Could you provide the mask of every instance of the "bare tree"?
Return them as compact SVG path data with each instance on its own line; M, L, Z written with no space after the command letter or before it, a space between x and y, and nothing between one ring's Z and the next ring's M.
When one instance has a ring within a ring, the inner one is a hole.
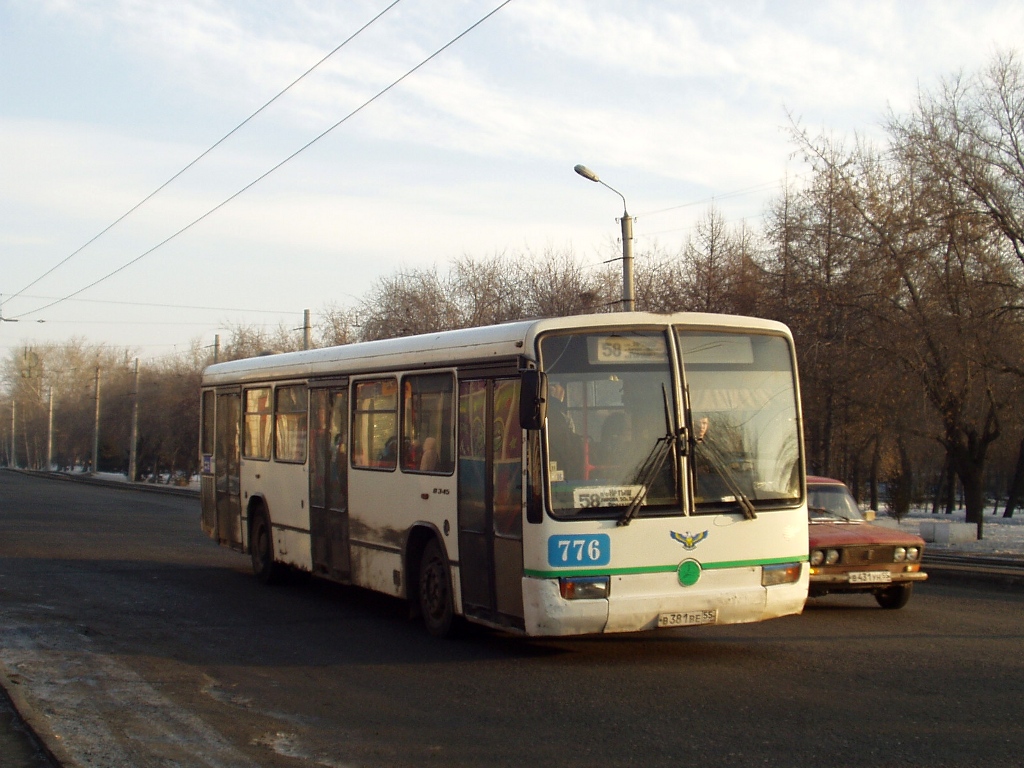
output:
M528 268L522 278L519 289L526 299L525 308L528 317L556 317L593 312L609 311L617 297L609 296L607 282L600 274L589 270L570 249L557 250L548 248L540 257L527 256Z
M336 346L352 343L359 340L359 329L358 314L356 309L332 305L324 308L315 325L317 333L316 347Z
M406 271L379 279L361 304L360 313L362 320L362 339L369 340L399 337L450 329L459 327L459 314L448 279L440 275L436 268Z
M1005 328L1000 311L1008 288L1005 264L990 223L962 204L955 191L922 172L914 154L901 152L898 145L886 154L861 143L839 162L826 141L813 142L801 134L798 138L818 173L837 176L843 201L857 214L847 236L858 244L859 268L870 274L875 287L864 282L856 303L858 312L869 319L869 343L918 380L943 426L938 438L948 453L964 488L968 519L981 527L984 504L984 471L987 449L1000 433L997 369L992 364Z
M472 327L500 323L528 317L528 297L523 289L524 278L529 273L529 264L524 262L520 255L502 252L479 260L466 255L454 259L450 268L451 282L459 315L459 324L464 327Z

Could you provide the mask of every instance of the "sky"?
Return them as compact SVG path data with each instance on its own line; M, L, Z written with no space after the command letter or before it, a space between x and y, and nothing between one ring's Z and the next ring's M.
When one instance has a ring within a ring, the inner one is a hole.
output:
M622 197L572 172L582 162L622 195L635 222L635 255L680 252L697 221L713 204L730 224L760 227L766 207L787 180L797 184L807 171L791 142L794 123L814 133L879 138L887 112L909 110L920 90L936 88L942 78L983 68L998 51L1014 50L1024 34L1024 4L999 0L857 1L509 0L265 0L0 0L0 313L0 354L73 338L125 349L146 360L227 338L236 327L300 328L307 309L314 323L331 307L356 307L379 280L401 270L447 268L454 258L519 257L568 250L594 270L617 255ZM197 162L132 212L133 208L202 155Z

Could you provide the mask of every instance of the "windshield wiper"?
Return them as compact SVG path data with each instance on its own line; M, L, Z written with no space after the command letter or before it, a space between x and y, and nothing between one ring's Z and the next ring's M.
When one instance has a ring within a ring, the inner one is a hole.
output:
M647 497L649 485L659 474L676 440L676 436L672 434L667 391L662 383L663 400L665 419L666 433L657 439L651 450L638 469L634 483L639 485L639 489L622 516L617 520L617 526L627 526L638 512ZM681 430L680 434L685 434L685 430Z
M733 495L745 518L751 520L757 517L753 504L740 488L727 463L720 453L718 449L707 440L695 441L695 446L700 448L702 454L706 457L725 485L729 492Z
M664 465L666 459L671 452L674 439L673 435L667 434L656 440L655 444L641 465L637 473L635 483L639 484L639 489L623 515L617 522L618 527L628 525L645 501L650 483L657 477Z

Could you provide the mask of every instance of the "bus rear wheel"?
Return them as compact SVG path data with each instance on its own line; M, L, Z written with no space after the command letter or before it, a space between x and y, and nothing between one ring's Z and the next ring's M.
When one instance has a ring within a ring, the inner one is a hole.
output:
M274 557L272 533L268 517L264 511L260 510L255 513L251 524L250 537L250 552L253 571L258 580L265 584L274 584L280 580L280 566L274 562Z
M436 539L432 539L425 548L421 559L418 588L420 609L427 631L435 637L445 637L451 633L454 619L454 612L450 577L446 560L440 545Z

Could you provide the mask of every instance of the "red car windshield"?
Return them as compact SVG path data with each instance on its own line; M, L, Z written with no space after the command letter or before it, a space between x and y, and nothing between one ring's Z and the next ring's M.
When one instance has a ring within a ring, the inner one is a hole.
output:
M821 485L808 485L808 514L810 520L864 521L864 518L850 492L844 485L836 484L823 484Z

